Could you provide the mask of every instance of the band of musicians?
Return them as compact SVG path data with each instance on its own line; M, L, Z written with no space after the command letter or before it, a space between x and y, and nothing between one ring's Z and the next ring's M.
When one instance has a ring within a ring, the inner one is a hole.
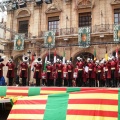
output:
M74 66L72 63L72 61L68 60L63 64L61 60L57 58L55 63L51 63L51 61L47 61L46 63L46 67L43 63L41 57L38 56L34 61L33 66L33 74L33 78L35 81L35 85L33 86L54 86L63 87L61 86L70 87L118 87L120 82L120 67L118 58L114 57L115 56L108 57L108 60L103 59L99 60L94 60L90 58L87 58L85 61L83 58L79 57L77 57L77 61ZM7 85L9 86L13 86L13 82L15 78L14 72L15 70L15 64L12 58L10 58L6 64L3 64L4 58L3 59L1 55L0 58L0 79L2 79L3 75L3 67L6 66L7 66L7 73L6 77L8 78ZM20 64L20 71L19 78L21 78L21 86L27 86L29 81L28 82L28 77L30 73L28 72L28 68L32 66L30 64L29 66L28 59L29 59L27 55L23 55L22 60L23 60Z

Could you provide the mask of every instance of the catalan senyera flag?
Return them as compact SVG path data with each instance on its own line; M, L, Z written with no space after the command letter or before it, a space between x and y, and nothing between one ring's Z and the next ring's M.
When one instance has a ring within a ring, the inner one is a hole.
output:
M3 99L11 99L13 100L13 104L18 98L23 97L29 96L44 95L54 94L61 93L67 93L72 92L81 91L81 88L77 88L73 87L72 88L66 87L24 87L8 86L0 86L0 99L1 97L3 102ZM82 90L84 90L83 87Z
M120 91L119 89L105 88L89 89L83 88L83 90L77 92L53 94L47 95L37 96L33 96L29 97L19 98L15 104L13 105L12 110L11 110L7 120L120 120Z

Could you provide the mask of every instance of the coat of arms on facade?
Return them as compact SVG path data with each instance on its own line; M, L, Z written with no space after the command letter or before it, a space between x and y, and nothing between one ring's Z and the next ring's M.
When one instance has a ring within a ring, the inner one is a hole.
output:
M47 31L49 32L45 32L44 39L44 45L47 47L54 47L55 45L55 32L53 31Z
M14 42L14 50L21 51L19 50L24 50L24 39L23 35L15 35Z
M82 27L78 29L78 41L79 47L85 47L83 48L89 47L90 43L90 27Z
M120 41L120 25L118 24L116 25L114 25L114 41Z

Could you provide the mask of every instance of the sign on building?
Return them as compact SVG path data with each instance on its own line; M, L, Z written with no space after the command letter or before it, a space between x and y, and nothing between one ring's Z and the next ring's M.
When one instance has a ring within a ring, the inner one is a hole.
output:
M91 40L90 35L90 27L80 27L78 30L78 41L79 47L84 47L85 48L90 46L90 38Z
M24 36L22 35L15 35L14 42L14 50L19 51L24 50Z
M116 25L114 25L114 41L120 41L120 25L118 24Z
M44 37L44 45L47 47L54 47L55 45L55 32L53 31L47 31L49 32L45 32Z

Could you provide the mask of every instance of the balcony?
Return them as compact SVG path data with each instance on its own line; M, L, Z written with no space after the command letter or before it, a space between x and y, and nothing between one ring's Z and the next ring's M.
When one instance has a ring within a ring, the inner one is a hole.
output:
M31 38L31 33L19 33L17 34L22 34L22 35L24 39L28 39ZM13 34L11 38L11 40L14 40L15 39L15 35Z
M101 33L113 33L114 25L112 24L102 24L100 25L94 25L92 29L92 33L94 34Z
M71 36L77 34L78 34L78 28L60 28L62 29L57 29L55 32L55 36ZM41 31L40 37L44 37L44 33L48 31Z

